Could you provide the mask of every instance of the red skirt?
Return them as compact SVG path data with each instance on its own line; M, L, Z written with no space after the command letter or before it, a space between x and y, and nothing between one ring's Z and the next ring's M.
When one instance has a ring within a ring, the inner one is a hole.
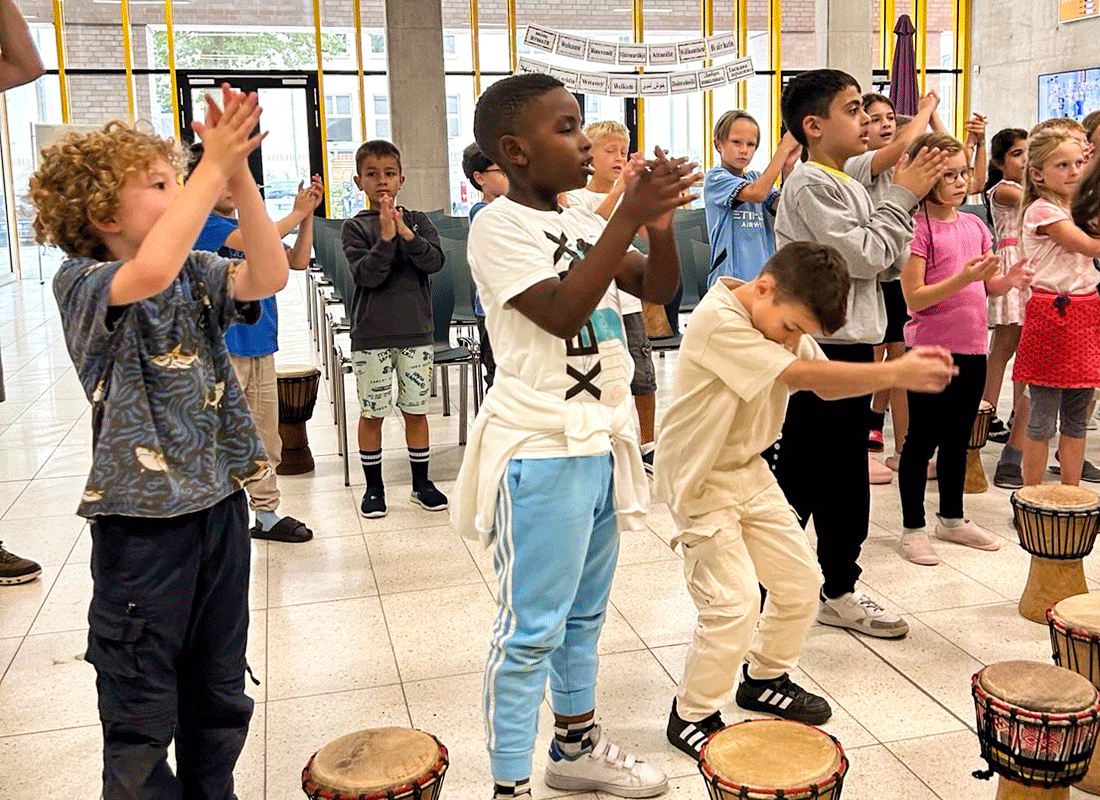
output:
M1013 371L1013 380L1045 386L1064 388L1100 387L1100 296L1096 292L1068 295L1033 289L1025 307L1024 322Z

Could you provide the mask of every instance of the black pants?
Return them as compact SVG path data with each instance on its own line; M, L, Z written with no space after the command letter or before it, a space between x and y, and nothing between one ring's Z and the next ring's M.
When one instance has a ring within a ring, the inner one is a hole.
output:
M911 391L907 393L909 412L909 428L901 454L898 475L904 528L919 528L925 525L925 492L927 477L927 466L934 450L938 449L936 464L939 489L939 515L945 518L961 518L963 514L963 493L968 445L977 410L983 394L986 375L986 355L952 354L959 373L940 394L930 394Z
M867 446L867 412L870 395L827 402L811 392L797 392L791 396L780 440L765 455L772 464L777 480L805 528L812 516L817 534L817 557L824 576L822 593L831 599L852 591L861 572L857 562L868 532L870 497ZM830 360L853 362L872 362L873 345L855 344L851 345L821 345Z
M247 501L243 490L205 510L167 519L101 516L91 523L93 594L89 614L88 661L96 667L99 710L104 736L103 800L234 800L232 772L247 735L254 702L244 694L250 560ZM173 774L167 763L167 748L174 737L178 776Z

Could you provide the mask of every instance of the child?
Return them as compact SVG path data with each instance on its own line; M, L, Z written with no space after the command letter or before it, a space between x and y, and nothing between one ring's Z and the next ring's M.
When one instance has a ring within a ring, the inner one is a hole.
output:
M589 124L583 131L592 144L592 174L586 186L566 193L567 204L589 209L605 220L609 218L621 199L624 185L623 177L628 158L629 132L625 126L615 121L600 121ZM622 297L621 311L628 349L634 364L634 372L630 387L639 421L639 440L642 457L647 472L652 472L655 445L656 379L651 352L651 344L644 327L642 302L637 298L628 294Z
M760 138L759 125L753 117L741 110L730 110L721 115L713 129L713 145L720 157L720 163L707 172L704 184L705 214L711 250L711 264L707 282L709 287L722 275L746 281L756 278L767 259L775 252L773 220L780 193L774 184L781 174L785 181L801 154L802 147L790 132L784 134L775 153L763 173L746 169L755 154Z
M342 242L355 282L351 314L352 357L361 410L357 436L366 485L360 512L367 518L385 517L387 510L382 472L382 422L392 408L392 386L395 373L398 386L397 405L403 416L412 477L411 501L429 511L445 511L448 500L429 479L429 431L427 413L434 356L432 307L429 276L443 269L443 257L437 232L424 213L395 206L394 201L405 179L398 149L389 141L371 139L357 150L355 185L366 194L370 206L343 224Z
M487 325L497 347L497 378L474 424L456 486L452 519L465 536L494 544L498 610L485 678L485 716L495 798L528 797L538 714L549 672L555 732L544 780L553 789L599 792L649 798L666 790L665 774L617 748L594 722L596 645L604 617L618 549L618 522L634 529L643 524L649 492L634 432L628 398L632 367L619 313L621 291L664 304L677 292L679 267L671 229L672 211L693 199L685 190L698 181L693 165L679 159L633 157L620 204L607 222L583 208L559 208L558 193L583 187L591 173L590 142L581 131L580 110L573 95L551 75L527 74L502 79L485 90L475 108L474 129L479 148L508 174L509 190L475 218L469 236L470 265L487 313ZM640 226L647 226L650 257L627 249Z
M816 616L822 575L803 531L760 452L778 436L790 391L811 390L823 398L840 398L890 386L940 391L952 376L951 360L941 348L920 348L887 364L829 362L810 334L828 334L844 326L849 285L848 270L840 254L828 245L801 242L784 245L764 266L760 276L747 284L721 277L696 308L680 348L674 399L663 420L656 472L656 493L670 505L679 533L674 542L683 546L688 587L700 613L666 730L670 743L696 759L705 736L723 726L720 710L740 673L736 702L741 707L811 724L822 724L832 715L829 703L790 681L804 638ZM758 605L758 581L768 589L762 614Z
M986 206L993 224L995 246L1001 265L1001 272L1005 274L1018 258L1020 203L1025 162L1027 131L1017 128L1005 128L993 136L990 150L991 166L984 195ZM986 383L982 397L996 409L1008 360L1014 355L1020 334L1027 291L1011 289L1002 296L988 298L988 322L994 328L990 340ZM1021 467L1022 452L1014 443L1007 443L995 471L994 484L1006 488L1019 488L1023 486ZM990 439L1001 442L1008 442L1010 433L1006 424L994 415L990 428ZM1014 383L1013 410L1008 419L1010 424L1025 396L1022 384ZM1019 419L1027 419L1027 413L1023 409Z
M1100 114L1100 110L1094 110L1085 116L1082 121L1082 126L1084 127L1089 143L1095 148L1100 142Z
M907 125L898 128L893 102L887 97L876 93L866 93L862 99L863 109L870 119L868 148L867 152L849 159L844 166L844 171L861 182L868 189L873 203L881 202L892 183L892 172L913 139L922 133L935 117L939 98L934 91L921 98L918 113ZM886 466L869 457L869 477L872 484L890 483L908 426L907 408L903 389L875 393L871 400L868 445L870 453L884 450L883 430L886 408L890 406L893 424L895 455L887 458ZM909 317L897 278L893 276L895 269L898 276L905 261L904 249L893 265L889 279L885 276L881 282L887 317L886 331L882 342L875 346L872 357L875 362L897 358L905 352L903 328Z
M277 349L278 319L275 295L261 301L260 319L253 325L234 323L226 330L225 341L236 376L244 392L272 468L269 476L248 486L249 501L256 520L250 531L252 538L298 543L311 540L313 533L304 523L290 516L283 517L277 513L280 497L275 471L281 459L282 442L279 433L279 406L274 354ZM281 237L298 227L294 246L287 250L290 269L304 270L308 267L312 243L312 212L323 200L323 186L318 176L313 176L309 189L300 187L291 213L275 223ZM216 252L226 258L243 259L247 255L240 250L243 240L236 218L236 201L227 187L218 200L195 244L195 249ZM191 170L196 166L204 150L200 142L191 148Z
M809 153L809 160L796 166L781 195L776 220L777 244L809 240L834 246L844 257L851 275L846 326L821 339L823 351L834 361L869 362L886 329L886 313L879 277L896 261L912 235L912 211L942 173L943 154L928 150L896 166L892 185L876 206L864 185L841 171L846 161L867 151L869 118L863 110L858 83L848 74L833 70L814 70L794 77L782 97L784 122ZM775 462L776 477L804 525L813 517L818 541L817 554L824 578L818 621L878 637L895 638L907 635L908 624L857 589L859 552L868 532L870 495L867 468L867 396L827 403L809 392L797 392L791 397Z
M1056 458L1060 463L1062 484L1078 485L1083 465L1088 405L1095 387L1100 385L1100 301L1095 288L1100 277L1091 260L1100 255L1100 241L1074 224L1069 213L1069 204L1082 172L1085 154L1078 139L1066 129L1055 126L1032 132L1028 140L1027 168L1024 174L1021 254L1034 274L1024 316L1024 323L1014 365L1013 379L1028 383L1030 411L1023 457L1024 485L1040 484L1048 452L1047 442L1053 435L1060 416L1060 435ZM1077 191L1085 193L1094 186L1097 172L1093 169Z
M506 193L508 188L507 176L480 151L475 142L469 145L463 152L463 170L468 179L482 193L482 200L472 206L469 213L471 223L477 213L498 197ZM491 387L494 380L496 366L491 344L485 324L485 313L475 286L473 293L473 304L478 326L480 347L479 356L484 369L484 377L487 388Z
M986 297L1026 287L1028 277L1021 262L1013 264L1008 272L1000 275L988 228L977 216L956 210L967 198L971 176L963 144L946 134L932 133L917 138L908 151L913 158L923 149L937 149L949 156L942 178L921 202L909 255L900 283L912 317L905 327L906 346L937 345L950 351L959 373L942 395L909 394L910 432L900 456L899 479L904 529L900 541L901 554L914 564L935 565L940 561L925 532L925 491L928 465L934 449L937 453L940 510L935 537L983 550L998 550L1001 539L963 517L963 491L968 443L985 382L986 360Z
M30 180L38 242L58 245L68 257L55 276L54 287L70 356L92 407L93 465L77 512L91 520L93 593L90 605L87 660L94 665L104 741L103 797L108 798L233 797L233 768L246 739L254 702L244 694L250 559L247 504L242 487L265 476L269 467L224 344L223 331L234 320L256 321L261 300L284 287L288 271L286 255L247 166L247 157L259 144L257 99L222 86L223 110L207 95L206 121L191 124L204 141L206 154L185 187L179 184L182 157L176 144L117 121L93 133L73 133L43 151L41 165ZM227 182L237 202L246 261L229 261L212 253L192 252L191 246ZM167 747L175 737L176 775L167 764Z

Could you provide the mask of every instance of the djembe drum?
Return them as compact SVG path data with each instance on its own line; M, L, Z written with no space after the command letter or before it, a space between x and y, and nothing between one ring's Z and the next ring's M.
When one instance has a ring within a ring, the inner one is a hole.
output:
M278 475L295 475L314 471L315 464L309 445L306 423L311 417L316 403L321 372L313 365L291 365L277 368L277 377L279 408L279 431L282 442L281 460L276 471Z
M1026 486L1010 496L1021 546L1032 555L1028 580L1018 605L1021 615L1033 621L1045 624L1047 608L1068 597L1088 592L1081 559L1090 553L1100 527L1100 498L1094 493L1081 487L1056 484Z
M699 769L705 780L711 800L770 800L774 798L836 800L840 797L848 762L843 750L835 738L817 728L801 723L778 719L754 719L728 726L713 734L703 745L700 756Z
M311 800L437 800L449 762L447 748L433 736L418 730L402 728L380 728L363 730L343 736L327 744L311 757L302 772L302 789Z
M974 776L985 779L1000 774L996 800L1068 800L1070 785L1080 780L1087 771L1100 727L1100 698L1095 687L1080 675L1054 665L1023 661L1008 661L987 666L972 677L972 692L975 702L978 735L982 757L988 763L989 770L973 772Z
M973 425L967 452L964 486L964 493L981 493L987 491L988 483L981 461L980 452L987 442L991 422L994 411L992 404L987 401L981 400Z
M1047 611L1054 663L1077 673L1090 681L1094 687L1100 688L1100 593L1094 592L1072 596L1060 601ZM1088 772L1076 787L1092 794L1100 794L1100 754L1095 750Z

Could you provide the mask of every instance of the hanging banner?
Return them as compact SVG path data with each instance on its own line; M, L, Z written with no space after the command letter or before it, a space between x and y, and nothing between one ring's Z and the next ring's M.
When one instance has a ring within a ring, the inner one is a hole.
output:
M632 66L663 65L700 61L736 55L738 51L736 37L732 34L722 34L676 42L649 43L622 43L590 39L536 25L528 25L523 42L530 47L550 53L603 64L615 64Z
M560 68L522 56L518 61L516 74L535 73L549 74L561 81L568 89L588 94L600 94L621 97L648 97L708 90L735 83L753 76L755 72L750 58L739 59L730 63L702 69L676 72L631 74L623 73L593 73Z

